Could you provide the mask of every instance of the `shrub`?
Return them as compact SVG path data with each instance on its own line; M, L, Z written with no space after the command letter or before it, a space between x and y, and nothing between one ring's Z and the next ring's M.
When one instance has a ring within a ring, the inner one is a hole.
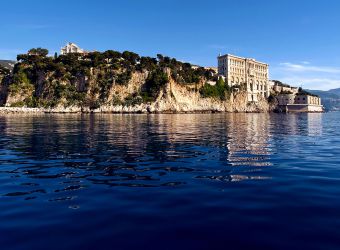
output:
M125 100L124 104L127 106L134 106L139 105L143 103L143 100L141 96L137 96L136 94L132 94L125 98Z
M113 96L112 102L111 102L113 106L116 106L123 105L123 103L118 96Z
M27 74L23 69L19 69L13 76L13 80L9 86L9 91L13 94L23 93L32 91L34 90L34 86L35 85L31 84L31 80L29 79Z
M155 99L158 95L161 88L162 87L169 81L167 74L162 70L158 69L150 73L147 79L143 90L141 94L142 98L146 101L150 101L155 100Z
M222 78L219 78L219 79L216 84L216 85L205 84L200 90L200 93L203 98L217 98L223 101L230 97L231 91L230 87L224 82Z
M25 105L26 104L22 101L17 102L13 103L9 106L14 107L24 107Z
M126 71L118 75L117 80L116 78L116 83L120 85L128 85L128 84L132 77L132 72L130 70L126 70Z

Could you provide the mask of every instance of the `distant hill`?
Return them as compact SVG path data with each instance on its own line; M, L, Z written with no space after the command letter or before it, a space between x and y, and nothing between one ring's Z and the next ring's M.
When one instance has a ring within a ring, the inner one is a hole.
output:
M336 88L338 89L332 89L328 91L314 90L307 90L312 93L320 96L322 100L322 102L324 106L327 111L340 111L340 88Z
M16 62L15 61L7 60L0 60L0 65L10 70L14 70L13 69Z
M336 88L338 89L332 89L327 92L329 92L334 93L340 96L340 88Z

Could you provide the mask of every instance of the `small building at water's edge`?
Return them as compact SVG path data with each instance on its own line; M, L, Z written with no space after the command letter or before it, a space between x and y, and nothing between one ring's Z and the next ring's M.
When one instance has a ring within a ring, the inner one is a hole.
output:
M280 109L285 112L323 112L323 106L321 103L321 98L307 93L296 93L292 94L286 93L288 94L280 94L276 97Z

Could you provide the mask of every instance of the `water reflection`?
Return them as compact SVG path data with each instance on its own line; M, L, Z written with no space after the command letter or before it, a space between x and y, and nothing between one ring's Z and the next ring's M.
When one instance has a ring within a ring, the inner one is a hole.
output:
M48 195L48 201L61 201L74 199L77 193L83 189L97 188L101 186L120 187L169 187L185 185L205 184L212 181L224 182L272 178L265 170L273 165L271 156L281 149L277 142L289 136L306 133L310 135L319 135L321 131L322 115L304 115L234 114L211 114L187 115L63 115L21 116L9 115L0 117L0 183L3 187L1 194L4 197L23 196L27 199L33 199L40 195Z
M308 125L307 123L308 131L308 135L311 136L321 136L322 134L322 118L323 114L317 113L310 113L308 114L307 115L307 119Z
M253 167L270 166L269 152L270 124L269 114L235 114L230 116L229 130L228 134L230 138L227 145L229 152L228 159L233 166L248 166Z

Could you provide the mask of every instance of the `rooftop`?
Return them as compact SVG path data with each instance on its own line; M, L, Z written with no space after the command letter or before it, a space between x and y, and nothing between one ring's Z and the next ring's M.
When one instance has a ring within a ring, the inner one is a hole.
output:
M221 54L217 57L219 58L230 57L239 58L237 59L248 60L255 61L255 62L268 66L270 66L266 63L265 63L255 60L257 59L252 58L248 58L237 56L230 54L228 54L222 55Z

